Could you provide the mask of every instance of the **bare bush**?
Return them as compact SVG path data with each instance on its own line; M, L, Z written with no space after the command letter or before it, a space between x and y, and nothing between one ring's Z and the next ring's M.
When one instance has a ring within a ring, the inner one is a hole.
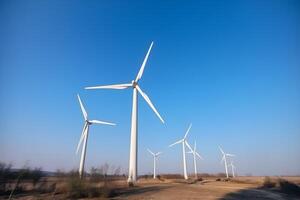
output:
M203 181L203 178L199 177L198 176L197 181Z
M42 168L38 168L32 169L26 166L20 169L16 170L12 170L12 164L6 164L2 162L0 164L0 192L4 194L8 194L9 192L10 196L11 196L16 193L21 193L25 190L21 184L22 182L27 181L25 182L31 181L34 189L35 186L40 180L44 175L41 169Z
M289 182L289 181L282 179L280 179L278 180L280 192L286 193L287 194L296 195L300 195L300 188L297 184Z
M164 179L181 179L184 177L182 175L178 174L164 174L160 176Z
M270 177L266 176L264 179L263 186L263 188L274 188L276 186L276 182L272 181Z
M114 172L114 175L119 176L121 172L121 167L120 166L116 168Z
M2 162L0 162L0 193L5 193L6 191L6 184L10 178L11 174L11 169L12 165L11 164L7 164Z
M67 186L66 190L67 189L66 193L69 198L82 198L107 197L112 197L114 194L114 189L113 185L107 182L104 183L104 185L100 186L88 180L82 180L78 177L71 177L68 179Z

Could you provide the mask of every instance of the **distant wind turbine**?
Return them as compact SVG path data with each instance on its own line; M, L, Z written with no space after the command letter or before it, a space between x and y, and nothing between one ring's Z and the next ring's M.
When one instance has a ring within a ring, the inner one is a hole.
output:
M235 155L227 153L224 152L220 146L219 148L220 150L223 156L222 155L221 163L224 162L225 170L227 179L228 177L229 179L228 173L228 171L227 166L228 168L227 163L227 156L230 157L236 156Z
M190 153L193 154L194 170L196 180L198 178L197 174L198 176L197 169L197 164L196 157L201 158L199 159L203 159L200 155L196 150L196 141L195 141L193 150L187 141L186 140L186 144L190 150L190 151L186 153Z
M233 161L231 159L230 162L229 166L231 167L232 173L232 177L235 177L235 171L236 167L233 165Z
M168 146L171 147L177 144L181 143L182 145L182 150L183 162L184 178L187 179L188 179L187 171L186 162L186 155L185 146L187 142L186 141L187 136L192 126L192 124L190 124L189 127L186 132L183 138L184 139L179 140L176 142Z
M136 182L137 178L137 154L138 128L137 123L138 119L138 115L137 111L138 107L137 100L138 102L138 97L137 93L140 93L141 95L151 108L161 121L164 123L164 121L156 109L147 95L141 89L138 84L138 83L141 78L143 74L144 70L146 64L151 50L153 45L153 42L152 42L145 57L140 69L135 80L134 81L133 79L131 83L120 84L110 85L101 86L87 87L84 89L118 89L116 90L131 88L133 89L133 102L132 107L131 128L130 153L129 164L128 183L132 183Z
M153 178L156 179L156 160L159 155L163 153L161 152L154 153L149 149L147 149L149 153L153 156L153 163L154 161L153 168Z
M101 124L112 125L116 125L113 123L103 121L95 120L90 120L88 119L88 115L83 105L79 95L77 95L78 99L85 122L84 123L83 129L79 142L77 146L76 154L78 154L79 149L83 141L83 144L81 156L79 171L79 175L81 179L83 176L85 159L86 155L87 142L88 138L89 130L89 126L93 124Z

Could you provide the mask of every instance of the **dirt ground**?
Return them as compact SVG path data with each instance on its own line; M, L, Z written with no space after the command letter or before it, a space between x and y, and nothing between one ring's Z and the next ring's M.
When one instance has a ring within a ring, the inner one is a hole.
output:
M181 200L185 199L189 200L198 199L213 200L218 199L223 200L252 199L275 200L296 199L300 199L300 196L290 195L285 194L269 189L261 189L261 185L263 181L263 177L245 177L239 178L231 182L217 181L214 179L209 179L199 182L192 184L182 183L178 183L171 181L167 183L145 184L144 182L140 182L137 188L125 191L124 194L119 194L121 195L112 199L118 200L120 199L137 200ZM299 184L300 180L299 178L292 179L286 178Z
M176 179L171 180L167 179L160 181L159 180L155 181L150 179L144 180L139 180L137 184L133 187L129 187L125 186L126 182L124 181L118 181L117 185L122 185L124 186L118 189L114 197L107 199L120 200L184 200L203 199L211 200L215 199L226 200L231 200L244 199L248 200L252 199L275 200L285 200L289 199L293 200L300 199L300 196L285 194L273 189L265 189L261 188L264 178L265 177L239 177L228 182L224 181L216 181L216 178L207 178L200 182L188 182ZM40 194L34 194L36 195L19 196L15 196L14 199L28 200L33 199L53 199L64 199L64 197L60 195ZM284 177L284 179L300 185L300 177ZM102 198L92 198L95 199L104 199Z

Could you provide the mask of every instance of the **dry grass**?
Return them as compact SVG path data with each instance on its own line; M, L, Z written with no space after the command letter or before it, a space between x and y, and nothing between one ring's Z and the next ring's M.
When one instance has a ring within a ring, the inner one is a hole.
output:
M105 197L110 197L114 196L116 187L116 185L114 185L112 181L95 182L95 180L92 180L88 178L82 180L77 176L71 176L69 177L65 177L58 180L59 184L56 184L55 190L55 194L63 194L68 198L76 199L81 198L86 198Z
M300 197L300 190L297 183L300 183L300 177L238 177L230 179L225 182L224 176L201 174L197 176L202 178L195 179L192 175L190 180L184 180L181 174L163 174L154 179L149 175L139 177L138 181L134 187L129 187L126 181L126 177L119 175L107 175L96 169L93 173L88 174L83 180L79 179L77 171L73 171L66 173L61 172L55 177L44 177L34 183L32 179L23 180L16 186L16 179L5 184L6 191L10 191L15 187L15 192L13 198L20 199L87 199L93 198L100 199L140 199L151 198L160 200L163 199L172 199L201 198L206 199L213 196L213 199L226 199L226 197L232 197L232 199L240 199L244 196L255 198L266 194L278 196L282 195L288 197ZM7 199L9 194L4 195L0 193L0 198ZM8 171L6 166L3 171Z

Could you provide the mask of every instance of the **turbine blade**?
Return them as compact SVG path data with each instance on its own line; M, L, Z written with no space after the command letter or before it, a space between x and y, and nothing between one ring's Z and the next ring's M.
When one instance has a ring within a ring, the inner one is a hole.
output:
M153 45L153 42L151 42L151 44L146 55L139 71L135 80L135 82L139 82L137 81L140 80L143 74L144 70L146 64L151 50Z
M196 140L194 143L194 152L196 152Z
M115 125L117 124L113 123L97 120L90 120L89 122L93 124L100 124L111 125Z
M184 139L182 139L168 146L171 147L184 141L182 140Z
M234 157L236 155L230 154L225 154L228 156Z
M147 149L149 153L153 155L154 156L156 155L149 149Z
M80 98L79 94L77 94L78 99L80 104L81 110L83 114L85 120L87 120L87 113L84 107Z
M161 153L162 155L162 152L158 152L157 154L156 152L156 156L160 155Z
M194 153L199 157L199 158L203 160L203 157L197 152Z
M192 126L192 123L190 123L189 127L186 132L184 138L184 140L187 136Z
M221 152L221 153L225 155L225 154L221 147L219 145L219 148Z
M148 104L152 109L154 112L162 122L163 124L164 122L164 121L154 106L149 98L141 89L137 84L136 87L138 91L142 96Z
M191 147L187 141L185 141L185 143L188 147L190 151L194 153L193 149Z
M77 144L76 154L78 154L78 152L84 137L86 129L87 129L87 122L85 122L82 132L78 145Z
M222 163L225 159L225 153L222 158L220 163L222 164Z
M89 90L90 89L125 89L132 86L132 84L130 83L126 84L118 84L110 85L98 86L86 87L84 88Z

